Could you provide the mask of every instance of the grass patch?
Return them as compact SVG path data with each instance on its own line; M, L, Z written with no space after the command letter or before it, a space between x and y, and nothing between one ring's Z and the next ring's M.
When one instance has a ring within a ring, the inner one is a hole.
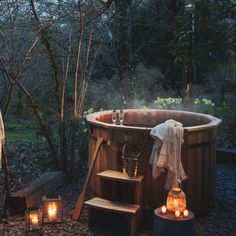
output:
M35 132L33 131L7 131L6 129L6 142L10 142L27 141L31 141L36 138Z
M27 141L31 141L35 139L36 139L36 137L35 130L29 129L29 128L22 125L17 125L11 126L5 125L5 130L6 142L10 142Z

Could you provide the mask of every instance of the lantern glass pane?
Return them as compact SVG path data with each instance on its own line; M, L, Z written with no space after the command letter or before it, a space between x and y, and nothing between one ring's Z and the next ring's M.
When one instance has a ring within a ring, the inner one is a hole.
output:
M58 223L62 222L62 201L60 195L56 194L51 194L49 195L45 195L42 200L43 204L43 218L45 223L48 223L53 222Z

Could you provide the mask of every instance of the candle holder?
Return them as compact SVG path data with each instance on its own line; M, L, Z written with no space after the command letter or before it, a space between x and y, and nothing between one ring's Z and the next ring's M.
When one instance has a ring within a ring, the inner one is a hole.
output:
M42 209L35 207L34 208L30 208L26 210L25 215L26 231L29 232L38 231L42 230L43 221L42 220Z
M58 194L49 194L44 196L43 196L42 200L43 206L43 219L44 223L61 223L62 221L62 200L60 195Z
M180 213L184 211L186 208L186 196L184 192L179 188L175 187L177 188L172 188L170 192L168 194L167 201L166 205L168 210L171 212L179 211Z

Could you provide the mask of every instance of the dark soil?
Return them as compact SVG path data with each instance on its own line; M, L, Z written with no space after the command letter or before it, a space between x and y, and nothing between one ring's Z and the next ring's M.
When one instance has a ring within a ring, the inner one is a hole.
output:
M194 235L229 236L236 236L236 166L227 164L217 164L217 176L216 203L214 208L209 215L195 220L194 227ZM76 200L82 187L84 181L85 171L81 171L77 176L73 183L66 184L57 191L61 194L63 201L63 222L60 224L48 224L43 226L43 235L50 236L95 235L100 236L115 235L125 235L121 232L117 233L118 230L113 227L111 227L109 222L105 222L106 227L99 227L93 231L89 229L87 224L88 220L86 207L83 211L82 217L79 222L72 221L72 214ZM9 161L9 164L11 172L11 190L14 191L22 187L24 184L42 174L43 172L54 169L52 163L43 157L45 156L45 148L38 149L36 144L36 148L34 152L28 153L27 148L20 146L11 149ZM24 216L11 216L7 218L2 218L0 221L0 236L16 236L25 235L25 231ZM139 236L152 235L152 218L144 219L144 220L137 234ZM3 194L2 177L1 178L0 187ZM122 227L118 227L119 231L122 231ZM1 200L3 200L4 194L1 195Z

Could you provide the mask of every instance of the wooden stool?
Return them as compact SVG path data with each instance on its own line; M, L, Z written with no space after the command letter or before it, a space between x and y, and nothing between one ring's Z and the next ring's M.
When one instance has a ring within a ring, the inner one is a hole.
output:
M189 211L189 215L186 219L182 214L177 220L174 215L174 213L166 212L165 214L161 213L161 208L157 208L154 212L154 236L184 236L193 236L193 225L194 215L193 213Z

